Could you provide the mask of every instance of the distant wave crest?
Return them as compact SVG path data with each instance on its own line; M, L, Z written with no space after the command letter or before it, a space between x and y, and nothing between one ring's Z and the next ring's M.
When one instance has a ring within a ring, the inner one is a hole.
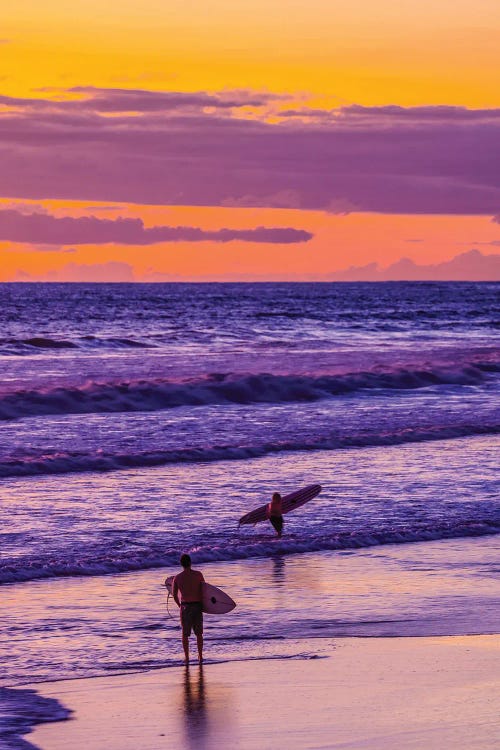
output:
M313 401L369 389L410 390L440 385L472 386L482 384L490 378L492 373L500 371L500 365L475 363L456 368L446 367L356 372L339 375L274 375L266 373L240 376L216 373L196 380L176 381L161 379L112 382L90 382L80 386L24 390L0 393L0 420L13 420L31 416L100 413L154 411L177 407L230 403L239 404L301 402Z
M61 339L42 336L35 336L28 338L0 338L0 355L19 356L34 354L48 350L89 349L108 349L112 350L134 348L153 348L154 344L125 337L113 337L105 338L92 335L87 335L74 340Z
M134 468L151 467L177 463L191 463L249 459L284 452L323 450L389 445L451 439L479 435L500 433L500 425L496 423L478 425L438 426L411 429L406 428L389 431L353 434L343 437L323 436L314 440L278 442L244 446L218 445L196 448L149 451L134 453L106 453L99 450L94 453L72 452L57 452L19 458L6 458L0 461L0 478L90 472L104 472Z

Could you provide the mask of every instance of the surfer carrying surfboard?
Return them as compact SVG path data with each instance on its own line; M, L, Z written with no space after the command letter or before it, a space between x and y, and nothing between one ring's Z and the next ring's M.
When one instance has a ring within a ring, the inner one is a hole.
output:
M284 525L283 512L283 505L280 493L276 492L273 493L271 502L267 504L266 513L267 517L277 533L278 538L282 537L283 523Z
M182 572L175 576L172 587L172 594L176 603L180 608L180 618L182 629L182 641L185 657L185 663L189 666L189 639L192 630L196 636L199 661L201 665L203 658L203 622L202 599L202 586L204 579L202 572L191 569L191 556L184 553L179 560L183 568Z

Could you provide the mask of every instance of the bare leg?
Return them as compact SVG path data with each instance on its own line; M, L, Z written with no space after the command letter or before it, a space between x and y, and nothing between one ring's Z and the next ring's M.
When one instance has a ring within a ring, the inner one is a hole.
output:
M185 661L186 665L189 665L189 640L188 636L183 635L182 638L182 643L184 651L185 657Z
M197 635L197 643L198 653L199 663L201 664L203 661L203 636L204 635L201 634Z
M277 533L278 538L281 538L282 534L283 526L283 517L281 516L270 516L269 520L276 531Z

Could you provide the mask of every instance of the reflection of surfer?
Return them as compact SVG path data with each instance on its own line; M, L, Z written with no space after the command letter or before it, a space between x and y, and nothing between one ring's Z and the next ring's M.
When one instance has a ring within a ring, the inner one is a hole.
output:
M191 557L187 554L183 554L179 560L184 570L173 579L172 593L175 601L180 608L180 617L182 629L182 640L185 656L186 665L189 665L189 639L192 629L197 638L198 655L200 664L202 663L203 639L202 585L204 578L201 572L191 569ZM179 601L179 592L182 597Z
M200 664L200 669L196 682L192 683L188 669L185 670L184 681L184 705L183 707L188 746L192 748L196 748L205 747L208 736L209 727L208 722L203 668Z
M276 492L273 493L271 502L267 506L266 511L266 515L269 520L276 531L278 538L282 536L283 525L284 521L283 516L283 508L282 499L280 493Z

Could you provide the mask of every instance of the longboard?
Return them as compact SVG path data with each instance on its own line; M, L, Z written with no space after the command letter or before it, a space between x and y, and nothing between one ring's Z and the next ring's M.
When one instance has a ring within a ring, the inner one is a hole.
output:
M224 592L220 589L205 582L202 585L202 611L209 614L225 614L231 611L236 607L236 603ZM172 594L173 581L175 576L170 576L165 581L165 585L169 593Z
M286 514L310 501L320 493L323 488L318 484L313 484L287 495L282 498L283 514ZM268 520L267 512L267 503L241 517L239 521L239 525L250 524L255 524L263 521Z

